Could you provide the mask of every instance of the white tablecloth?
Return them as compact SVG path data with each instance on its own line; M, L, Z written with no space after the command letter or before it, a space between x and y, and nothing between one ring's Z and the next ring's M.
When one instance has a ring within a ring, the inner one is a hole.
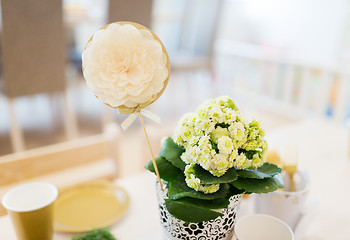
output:
M324 121L316 120L308 120L294 125L276 130L267 134L268 141L271 148L277 148L289 142L298 142L300 147L299 164L300 168L309 172L312 182L310 196L311 200L318 200L314 213L305 224L306 228L301 239L324 240L350 240L350 161L348 157L349 143L349 134L348 130ZM128 191L131 201L130 207L127 213L122 219L112 226L111 231L119 240L157 240L161 239L159 218L155 190L155 176L147 171L137 175L116 180L116 184L120 185ZM16 240L14 233L8 216L2 216L0 220L0 240ZM252 198L243 201L238 217L253 212ZM71 239L72 234L55 233L54 240L66 240Z

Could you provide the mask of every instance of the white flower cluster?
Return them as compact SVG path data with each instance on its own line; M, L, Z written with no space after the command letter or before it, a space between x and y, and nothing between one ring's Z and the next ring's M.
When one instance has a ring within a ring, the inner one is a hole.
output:
M218 190L218 186L205 186L200 184L200 180L193 175L191 168L191 164L197 164L209 172L214 176L219 177L226 173L228 169L234 167L237 169L244 169L248 168L255 169L259 167L265 162L267 155L267 144L264 139L265 133L258 122L254 120L249 123L242 116L240 112L230 98L226 96L222 96L213 100L209 100L197 108L195 113L186 114L180 121L179 125L173 136L174 141L185 148L185 152L180 157L188 166L185 171L187 185L195 190L209 193Z

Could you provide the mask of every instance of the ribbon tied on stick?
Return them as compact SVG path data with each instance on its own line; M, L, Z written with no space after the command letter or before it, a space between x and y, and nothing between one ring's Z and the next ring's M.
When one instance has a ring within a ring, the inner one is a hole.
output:
M131 124L135 121L139 113L140 113L144 116L155 122L159 124L160 122L161 121L159 116L152 112L146 109L138 109L133 113L132 113L122 122L121 126L123 130L124 130L128 129Z

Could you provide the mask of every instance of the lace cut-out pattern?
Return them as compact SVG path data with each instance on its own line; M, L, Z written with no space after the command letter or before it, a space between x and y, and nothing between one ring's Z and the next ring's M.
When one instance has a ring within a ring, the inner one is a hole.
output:
M199 223L187 223L171 215L168 211L165 205L164 196L166 196L166 189L163 194L159 186L158 181L156 185L157 190L157 194L160 212L160 218L162 229L163 234L166 239L197 240L220 240L231 239L233 235L233 229L235 222L236 217L242 198L242 194L231 196L228 208L221 209L221 211L224 215L208 221L204 221Z

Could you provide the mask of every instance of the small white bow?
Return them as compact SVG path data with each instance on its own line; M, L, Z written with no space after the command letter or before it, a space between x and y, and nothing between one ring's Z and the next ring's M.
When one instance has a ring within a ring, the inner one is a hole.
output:
M160 123L160 117L156 114L146 109L142 109L138 111L132 112L121 124L122 129L124 130L128 129L131 124L135 121L139 112L144 116L156 122L156 123Z

